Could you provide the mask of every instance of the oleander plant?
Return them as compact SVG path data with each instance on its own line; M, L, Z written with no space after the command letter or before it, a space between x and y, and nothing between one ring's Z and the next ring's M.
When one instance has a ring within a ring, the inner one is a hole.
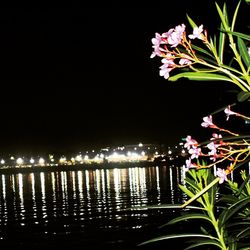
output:
M249 113L240 112L235 109L238 104L243 102L249 105L250 97L250 49L248 45L250 41L250 35L235 31L235 25L238 18L239 9L243 3L239 1L235 7L234 13L229 17L226 1L221 7L215 1L215 6L220 18L219 33L212 38L208 36L208 32L203 25L199 25L187 14L187 21L192 29L192 33L188 34L185 24L181 24L162 34L156 33L152 41L153 51L150 58L161 57L161 64L159 74L169 81L176 81L181 78L186 78L192 81L214 81L218 82L225 81L233 85L237 91L237 102L224 107L203 118L200 127L211 130L211 137L199 143L191 134L184 138L184 146L188 153L185 166L185 181L178 186L186 198L183 204L166 204L163 208L173 208L182 210L181 215L167 222L161 228L185 223L195 225L194 230L164 235L151 239L139 245L152 244L156 241L182 239L187 243L186 249L204 249L243 250L250 249L250 177L249 173L250 165L250 133L242 133L242 126L248 127L250 123ZM218 116L224 120L223 127L217 123ZM230 126L232 119L241 121ZM245 7L249 7L250 1L244 0Z

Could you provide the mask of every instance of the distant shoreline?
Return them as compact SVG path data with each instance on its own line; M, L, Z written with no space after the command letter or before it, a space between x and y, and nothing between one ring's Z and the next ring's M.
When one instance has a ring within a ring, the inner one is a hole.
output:
M49 172L60 171L72 171L98 169L105 169L124 168L141 167L145 167L158 166L166 164L166 162L158 162L144 161L142 162L123 162L113 163L115 162L109 163L99 163L85 164L67 165L45 166L20 167L18 167L0 168L0 174L8 174L25 173L40 172L47 171L45 172L51 171Z

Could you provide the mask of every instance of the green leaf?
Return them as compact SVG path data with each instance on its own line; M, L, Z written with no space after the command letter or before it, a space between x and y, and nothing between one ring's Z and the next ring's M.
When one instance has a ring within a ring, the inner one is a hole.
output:
M237 250L237 242L230 240L229 250Z
M214 185L208 190L208 195L209 203L213 205L215 203L217 191L218 189L218 184ZM211 174L211 170L210 172L210 175L208 179L208 183L211 183L214 178L215 178L214 175Z
M238 36L237 42L240 54L244 62L247 67L250 67L250 54L249 56L247 48L243 40L239 37Z
M186 15L190 25L191 25L192 28L198 27L194 21L187 15L189 14Z
M215 179L210 183L202 190L190 199L183 204L182 206L183 208L190 204L192 202L197 199L202 195L208 191L212 186L216 185L217 182L219 182L219 177L218 177Z
M208 51L202 48L200 48L200 47L193 44L191 45L193 49L207 55L211 57L212 58L214 58L213 54L212 54Z
M232 204L238 201L238 198L233 195L224 195L226 194L222 195L221 199L220 197L219 200L220 202L229 203L227 204Z
M250 99L250 92L242 91L237 95L237 98L238 102L243 102Z
M214 240L204 240L206 241L202 240L204 241L199 241L196 243L189 246L184 249L186 250L191 249L195 249L193 248L198 247L206 245L214 245L218 247L219 248L221 248L221 245L218 241Z
M228 21L226 16L224 16L224 14L222 10L220 9L219 5L215 2L218 14L219 14L222 24L224 27L224 28L226 31L230 29L229 26Z
M235 32L223 30L220 31L224 32L234 35L238 37L242 37L240 38L250 41L250 35L244 34L245 33Z
M193 213L195 214L186 214L173 219L168 222L169 223L164 224L164 226L166 225L170 225L175 224L179 222L188 220L193 219L201 219L206 220L210 222L211 221L209 217L205 215L201 214L197 214ZM161 227L163 227L162 225Z
M185 73L180 73L170 77L169 78L170 81L175 81L180 80L178 79L185 77L183 78L188 78L189 80L200 81L231 81L231 79L225 76L218 74L211 73L197 72L183 72Z
M239 239L241 238L245 238L250 236L250 227L247 228L243 230L239 233L238 233L236 237Z
M237 16L239 9L239 8L241 1L239 1L236 8L235 9L234 15L233 18L231 27L231 31L235 30L234 29L235 24Z
M191 191L184 186L183 185L179 185L179 187L182 191L183 192L189 196L189 197L193 197L194 195Z
M250 202L250 196L245 198L244 198L240 200L232 205L226 210L220 214L219 219L219 227L225 226L224 225L233 215L237 213L242 209L244 209L246 205L248 205Z
M151 205L135 207L124 209L124 211L130 210L134 211L135 210L137 211L138 210L142 211L143 210L163 209L182 209L183 211L182 204L163 204L161 205ZM189 209L204 210L200 207L194 206L188 206L185 208Z
M219 56L221 63L223 63L224 47L225 45L225 34L222 32L220 32L219 39L219 43L218 47L219 46L218 50Z
M175 234L171 234L173 235L168 235L157 237L147 241L141 243L137 246L140 246L151 243L156 242L163 240L173 239L182 238L206 238L214 240L216 240L218 239L212 236L200 234L181 234L177 235Z
M192 180L190 178L186 178L185 180L187 184L191 187L196 191L200 191L200 189L196 183Z
M220 32L219 39L219 49L218 47L219 57L222 64L223 62L224 49L225 45L225 37L226 37L224 32ZM227 14L226 5L225 3L223 7L223 12L224 16L228 17L227 16ZM220 26L221 30L223 28L223 24L221 22L221 28Z
M242 190L247 186L245 185L249 184L250 176L249 174L240 186L236 194L238 197L242 192Z

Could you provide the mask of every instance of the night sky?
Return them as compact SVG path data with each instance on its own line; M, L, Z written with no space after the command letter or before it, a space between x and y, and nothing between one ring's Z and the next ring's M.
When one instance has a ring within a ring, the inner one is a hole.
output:
M218 19L213 1L205 0L201 7L195 4L199 1L187 1L180 6L174 4L128 8L118 1L105 7L82 8L78 6L67 8L0 8L0 58L1 64L0 119L0 153L13 152L31 153L42 152L62 152L79 151L86 148L139 143L160 143L172 145L177 143L189 133L198 133L203 129L200 125L203 116L227 103L227 96L232 95L225 92L225 83L201 83L184 81L170 82L159 76L160 59L150 59L152 48L151 40L156 32L163 33L183 22L187 25L186 13L212 31L218 28Z

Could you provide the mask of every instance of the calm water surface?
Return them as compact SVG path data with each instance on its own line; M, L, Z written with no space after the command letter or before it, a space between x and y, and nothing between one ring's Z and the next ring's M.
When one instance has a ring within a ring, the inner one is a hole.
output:
M174 211L158 209L134 209L138 208L144 208L149 205L158 205L166 203L182 203L183 199L179 192L178 185L184 178L182 168L171 166L142 167L86 170L74 171L38 172L11 174L0 174L0 249L54 249L58 247L62 249L98 249L105 247L109 249L146 249L146 247L138 247L137 244L152 237L160 225L168 221L173 215Z

